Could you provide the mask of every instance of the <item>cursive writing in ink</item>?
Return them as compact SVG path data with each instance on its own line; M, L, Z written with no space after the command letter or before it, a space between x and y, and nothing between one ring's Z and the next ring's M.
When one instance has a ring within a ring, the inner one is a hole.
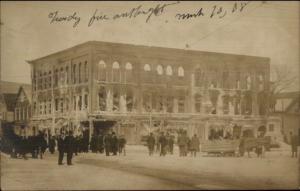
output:
M175 3L162 4L158 4L154 7L152 7L148 9L144 10L142 9L142 5L140 5L136 7L131 9L130 11L122 13L115 14L113 17L114 21L115 19L124 18L134 18L140 15L147 15L146 23L149 21L152 16L152 15L157 16L158 16L162 15L166 7L180 3L179 1Z
M194 18L202 16L204 16L203 9L204 8L200 8L197 13L187 13L179 14L179 13L174 16L178 18L178 20L182 20L187 19Z
M105 20L109 20L109 17L105 14L97 15L98 10L96 9L93 15L90 19L88 25L88 27L92 26L92 25L96 19L97 22L98 21Z
M210 16L210 18L212 18L216 15L220 16L218 17L220 18L224 18L222 17L226 16L227 12L225 9L222 8L224 7L215 5L214 4L212 12Z
M79 24L80 20L81 20L79 16L77 16L77 12L75 12L71 15L67 16L58 16L58 11L53 12L49 13L48 18L51 19L50 24L57 22L69 22L74 20L73 28L74 28Z

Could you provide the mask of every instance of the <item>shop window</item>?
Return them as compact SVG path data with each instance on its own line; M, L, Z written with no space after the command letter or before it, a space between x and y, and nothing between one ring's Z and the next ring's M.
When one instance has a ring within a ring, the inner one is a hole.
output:
M269 131L272 132L274 131L274 124L269 124Z
M98 80L101 81L106 81L106 64L102 59L98 64Z

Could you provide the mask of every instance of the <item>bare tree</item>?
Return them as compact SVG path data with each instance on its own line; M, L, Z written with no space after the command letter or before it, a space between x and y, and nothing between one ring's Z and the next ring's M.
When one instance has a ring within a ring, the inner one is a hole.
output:
M269 91L271 100L270 101L270 110L273 111L274 111L276 102L275 96L280 93L291 89L296 86L298 82L298 77L294 70L292 69L294 68L288 67L285 65L276 65L272 68L271 73L271 85Z

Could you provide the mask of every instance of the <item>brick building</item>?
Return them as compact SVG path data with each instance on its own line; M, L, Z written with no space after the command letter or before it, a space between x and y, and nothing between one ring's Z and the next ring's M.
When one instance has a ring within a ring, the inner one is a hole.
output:
M47 129L53 133L63 126L77 130L82 128L88 130L90 135L112 126L120 134L125 134L129 143L136 143L140 142L140 136L159 129L174 132L179 129L186 129L190 135L196 133L204 139L208 139L211 129L234 132L239 134L249 132L256 135L258 130L265 129L270 122L276 128L280 128L280 119L268 117L267 110L270 64L269 58L208 52L144 46L104 42L90 41L56 53L30 61L32 69L32 98L33 110L32 125Z

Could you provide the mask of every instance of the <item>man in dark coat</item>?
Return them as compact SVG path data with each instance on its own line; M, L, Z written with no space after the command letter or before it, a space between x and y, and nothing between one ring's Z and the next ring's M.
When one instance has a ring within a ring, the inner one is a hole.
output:
M65 151L67 154L67 164L69 165L73 165L72 162L72 160L74 149L75 138L73 136L73 132L71 131L70 130L67 137L66 135L65 142Z
M194 134L194 136L192 138L190 143L191 155L192 156L196 157L196 153L199 152L200 148L200 141L196 134Z
M118 140L119 156L123 151L124 157L126 154L126 152L125 148L126 144L126 140L124 136L125 135L121 135L119 139Z
M297 135L293 135L292 131L291 133L290 131L291 143L292 157L292 158L295 157L297 158L297 153L298 139Z
M160 137L159 140L161 150L160 155L161 156L165 156L166 154L167 140L164 134L164 132L162 132Z
M111 147L113 154L113 155L117 155L118 149L118 138L115 133L116 132L112 132L111 143Z
M57 138L58 153L59 151L58 165L62 165L64 163L62 163L64 155L65 149L65 137L64 133L60 133L62 134Z
M110 133L109 133L105 135L104 140L105 150L106 156L110 156L109 155L111 151L111 137Z
M103 144L103 138L104 138L102 133L100 133L97 138L98 139L97 144L98 142L97 149L99 153L103 153L104 148L103 147L104 142Z
M56 143L54 137L55 136L51 136L49 140L49 150L51 154L54 154L55 150Z
M149 151L149 156L153 155L155 144L155 136L154 138L153 133L150 133L150 134L147 140L147 144Z
M38 135L38 139L39 149L40 159L43 159L43 155L46 150L47 146L47 141L46 141L44 133L40 132L39 137Z
M169 135L167 136L168 146L170 154L173 154L174 142L173 136L171 135Z

